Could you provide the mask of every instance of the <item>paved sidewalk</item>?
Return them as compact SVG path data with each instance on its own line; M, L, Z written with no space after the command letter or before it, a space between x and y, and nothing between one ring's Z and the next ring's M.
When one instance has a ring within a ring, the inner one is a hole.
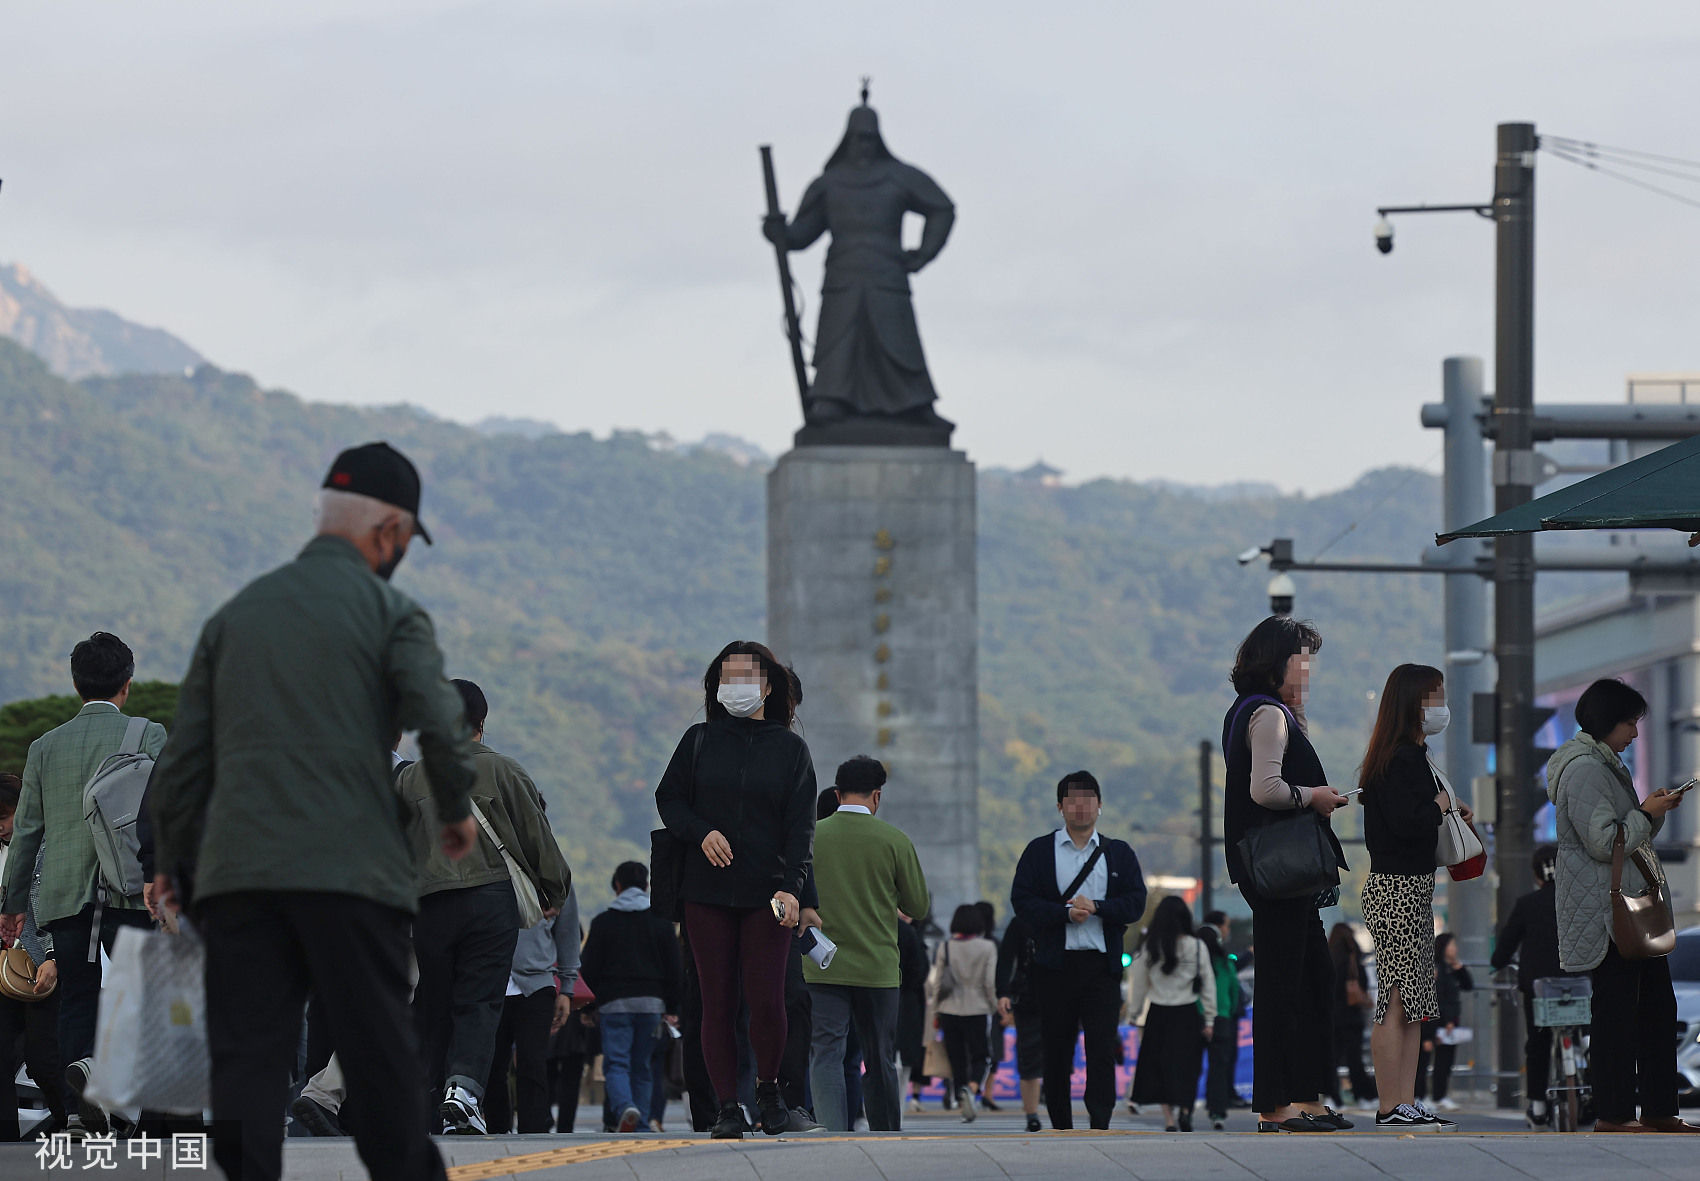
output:
M1049 1178L1062 1181L1133 1177L1149 1181L1268 1178L1272 1181L1362 1181L1371 1176L1469 1181L1538 1178L1542 1181L1617 1181L1631 1177L1695 1178L1700 1172L1700 1144L1673 1136L1607 1136L1513 1133L1412 1136L1373 1132L1275 1136L1250 1133L1079 1132L1030 1134L986 1128L972 1134L911 1133L749 1138L739 1142L714 1142L699 1137L622 1137L594 1135L443 1139L451 1181L485 1181L510 1177L528 1181L832 1181L863 1177L894 1181L952 1181L981 1178ZM286 1181L351 1181L365 1175L348 1141L291 1141L286 1160Z

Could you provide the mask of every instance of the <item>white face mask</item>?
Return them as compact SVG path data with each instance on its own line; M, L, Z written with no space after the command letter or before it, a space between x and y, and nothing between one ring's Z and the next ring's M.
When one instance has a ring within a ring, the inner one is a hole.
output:
M1444 705L1424 707L1422 729L1425 736L1435 736L1447 729L1450 719L1450 708Z
M762 707L765 698L761 685L757 683L736 683L722 682L717 689L717 701L733 716L739 718L748 718Z

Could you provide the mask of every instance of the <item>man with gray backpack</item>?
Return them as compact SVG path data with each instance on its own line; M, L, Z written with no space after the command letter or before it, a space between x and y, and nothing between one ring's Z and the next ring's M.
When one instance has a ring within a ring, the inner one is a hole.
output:
M59 1042L67 1088L78 1100L69 1131L102 1134L109 1130L108 1113L81 1099L94 1050L101 981L100 949L111 951L120 927L152 927L145 904L134 824L154 761L167 740L163 725L123 714L136 663L131 649L112 633L97 632L74 647L70 662L73 683L84 705L73 718L34 741L28 751L12 843L0 898L0 937L15 938L22 926L38 849L41 854L41 878L35 919L54 939L59 979Z

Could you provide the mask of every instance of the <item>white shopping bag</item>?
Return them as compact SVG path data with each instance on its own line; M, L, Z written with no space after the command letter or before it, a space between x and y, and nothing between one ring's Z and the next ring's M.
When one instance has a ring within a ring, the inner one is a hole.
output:
M135 1113L143 1109L178 1115L199 1115L209 1107L209 1060L206 1033L203 945L186 922L178 935L127 927L119 930L100 998L95 1056L85 1097L111 1111Z

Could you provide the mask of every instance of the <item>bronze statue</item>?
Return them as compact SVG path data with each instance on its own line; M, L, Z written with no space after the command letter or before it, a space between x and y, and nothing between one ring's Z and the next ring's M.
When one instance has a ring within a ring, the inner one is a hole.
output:
M954 206L942 189L926 173L893 157L882 140L875 111L868 105L865 79L861 105L851 111L846 132L820 177L809 185L789 223L779 211L770 180L770 210L762 231L778 252L806 424L796 437L797 445L868 444L947 446L953 424L934 413L935 391L925 363L907 277L929 263L943 249L954 220ZM804 249L830 231L821 304L815 340L813 383L806 383L784 252ZM912 211L926 219L918 249L903 249L902 218Z

